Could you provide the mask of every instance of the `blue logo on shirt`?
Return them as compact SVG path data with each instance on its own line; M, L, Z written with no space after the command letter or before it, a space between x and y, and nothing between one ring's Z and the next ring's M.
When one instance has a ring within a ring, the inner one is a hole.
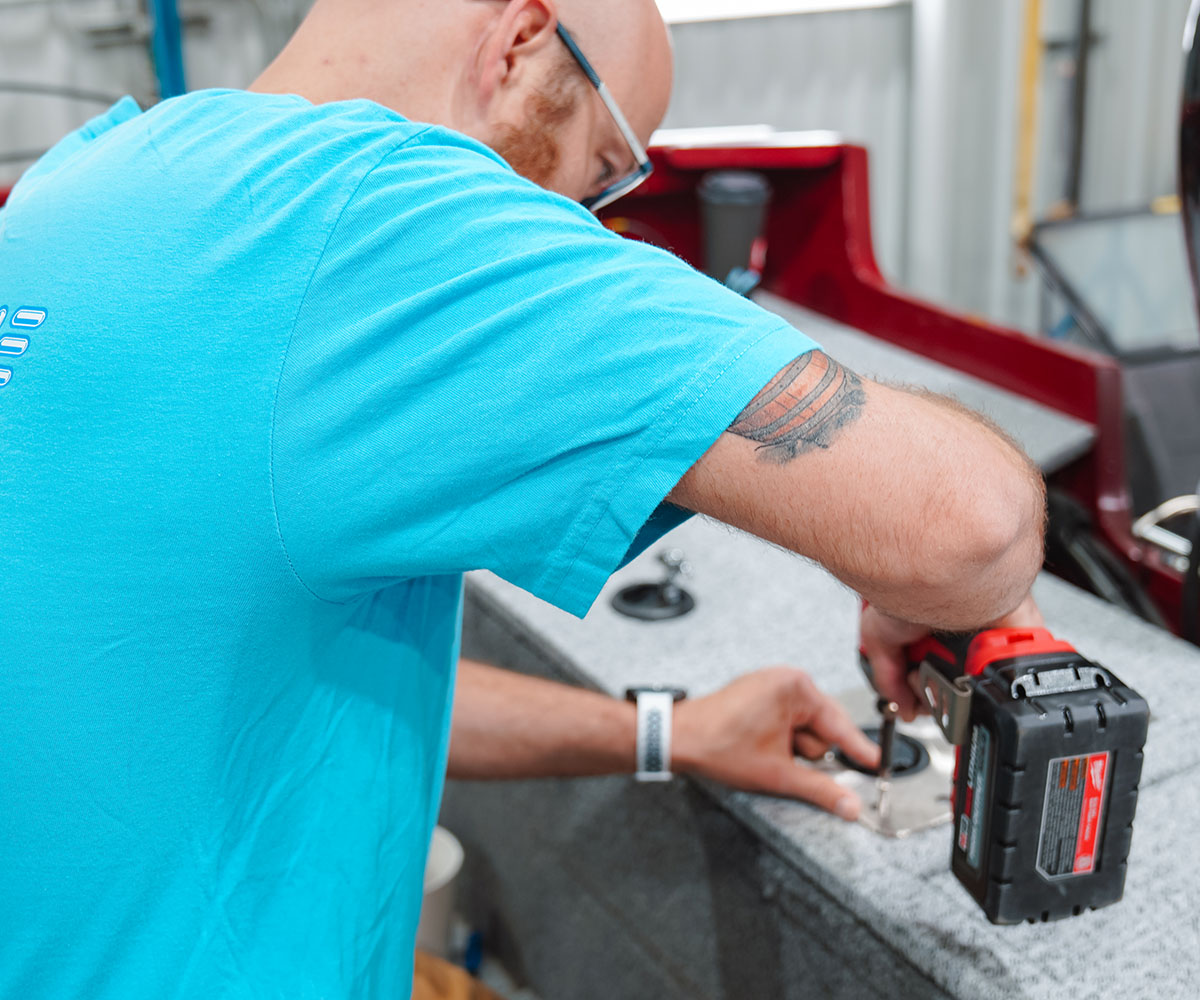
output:
M45 309L30 307L22 307L15 310L10 317L7 306L0 306L0 329L8 317L9 327L24 330L38 329L45 321L47 314ZM21 357L27 350L30 343L29 337L17 334L0 334L0 361L5 357ZM13 378L13 369L6 367L0 367L0 388L6 386Z
M46 318L46 311L42 309L24 307L19 309L14 312L10 322L13 327L28 329L35 329L42 325Z

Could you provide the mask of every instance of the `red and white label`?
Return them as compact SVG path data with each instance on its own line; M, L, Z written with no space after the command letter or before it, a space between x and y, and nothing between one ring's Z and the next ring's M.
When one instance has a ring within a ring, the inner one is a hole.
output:
M1096 753L1052 759L1049 764L1039 839L1037 868L1043 876L1051 879L1089 874L1094 871L1102 848L1101 839L1106 790L1111 767L1110 750Z
M1086 778L1073 871L1077 874L1091 872L1094 868L1095 856L1105 789L1109 754L1104 752L1087 757Z

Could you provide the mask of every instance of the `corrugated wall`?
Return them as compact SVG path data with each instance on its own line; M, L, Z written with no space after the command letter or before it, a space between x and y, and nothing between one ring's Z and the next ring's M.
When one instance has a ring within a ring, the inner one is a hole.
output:
M1089 101L1085 135L1085 169L1081 203L1085 211L1142 203L1157 195L1174 193L1176 184L1175 155L1177 144L1179 87L1182 71L1181 39L1189 0L1094 0L1096 41L1089 78Z
M903 266L909 123L911 10L907 4L883 8L680 24L672 29L676 48L676 90L665 124L670 127L764 123L783 129L832 129L871 148L873 160L872 188L876 249L882 269L891 276L901 275Z
M676 25L677 91L666 124L673 126L764 123L787 129L827 128L868 146L872 154L873 217L879 262L891 279L965 310L1032 328L1037 321L1036 276L1020 276L1010 231L1013 214L1019 68L1025 0L912 0L881 7ZM1182 27L1188 0L1093 0L1095 43L1090 73L1080 203L1088 211L1146 203L1174 188L1175 124ZM98 110L94 104L3 93L3 81L37 81L154 98L154 78L145 50L146 19L137 0L0 0L0 179L15 176L22 164L2 162L19 150L43 148ZM191 86L240 86L247 83L288 34L308 0L194 0L180 4L185 16L187 66ZM1040 215L1063 194L1066 163L1070 51L1049 49L1042 58L1033 209ZM1080 0L1043 0L1042 38L1070 41Z
M0 182L14 178L29 160L15 158L20 151L42 150L104 108L103 103L6 92L4 84L15 82L70 86L117 96L129 93L145 105L156 100L156 79L148 53L149 24L141 0L0 0ZM185 58L188 82L192 87L245 86L288 38L308 0L192 0L179 3L185 25Z

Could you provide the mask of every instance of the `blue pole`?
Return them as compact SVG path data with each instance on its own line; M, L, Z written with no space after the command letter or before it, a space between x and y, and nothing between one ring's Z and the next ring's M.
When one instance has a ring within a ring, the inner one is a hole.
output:
M159 84L160 98L165 99L183 94L187 89L185 81L182 46L182 30L176 0L150 0L150 12L153 26L152 37L152 55Z

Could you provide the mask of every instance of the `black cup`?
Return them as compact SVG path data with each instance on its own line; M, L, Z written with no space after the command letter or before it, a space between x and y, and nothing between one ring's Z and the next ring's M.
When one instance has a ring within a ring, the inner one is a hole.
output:
M698 195L701 203L705 256L705 273L724 283L734 269L749 268L752 244L762 235L766 211L771 195L770 185L762 174L746 171L725 170L706 173L698 187Z

